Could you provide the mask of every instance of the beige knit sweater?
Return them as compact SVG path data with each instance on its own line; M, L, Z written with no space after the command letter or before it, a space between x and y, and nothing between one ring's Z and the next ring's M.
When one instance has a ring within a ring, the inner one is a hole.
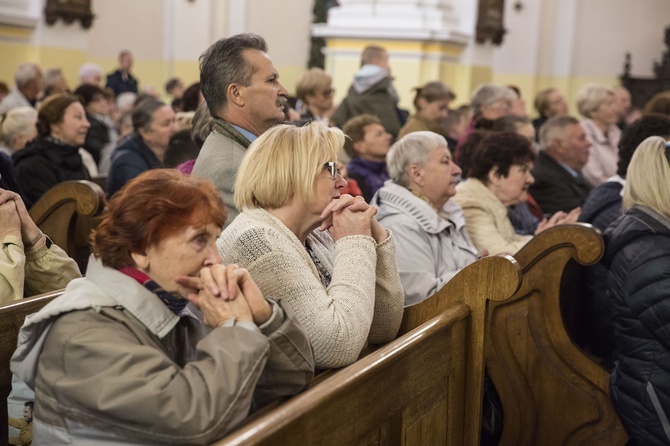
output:
M294 234L278 219L262 209L244 211L225 229L217 243L224 264L236 263L247 269L265 296L288 303L305 329L312 344L318 369L342 367L355 362L367 342L377 344L390 341L395 338L402 318L404 297L395 259L395 243L390 233L386 240L379 244L370 236L346 236L334 243L328 232L313 231L308 237L307 242L318 259L333 276L328 288L324 288L315 265L305 248Z

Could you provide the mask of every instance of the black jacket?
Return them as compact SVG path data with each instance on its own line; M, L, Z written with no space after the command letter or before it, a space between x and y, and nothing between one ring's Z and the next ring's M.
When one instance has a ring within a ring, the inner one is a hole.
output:
M64 181L88 179L88 175L78 151L77 147L70 146L49 137L37 137L26 145L25 149L13 153L14 169L16 179L28 199L34 203L50 188Z
M652 210L644 207L633 207L612 224L605 233L606 247L603 263L610 268L607 284L609 295L608 303L610 307L614 326L614 365L610 384L611 398L624 426L635 444L643 445L668 445L670 440L665 434L661 422L664 416L670 415L670 222ZM653 404L654 394L657 398L658 405Z
M544 213L553 214L558 211L568 212L575 208L583 205L588 195L591 188L583 177L577 178L573 177L569 172L550 156L543 151L540 151L532 172L536 182L530 186L529 191Z
M611 366L611 357L613 346L613 333L612 320L609 314L608 297L606 286L608 271L600 261L598 263L584 268L583 283L583 317L582 328L585 335L584 341L588 349L605 362L607 366ZM619 182L608 181L593 189L584 204L578 220L591 224L603 232L622 214L622 202L621 191L623 187Z

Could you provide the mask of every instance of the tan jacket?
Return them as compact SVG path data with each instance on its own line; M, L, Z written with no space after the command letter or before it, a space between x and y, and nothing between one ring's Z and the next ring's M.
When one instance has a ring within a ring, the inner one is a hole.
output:
M174 314L152 293L131 278L92 259L89 264L86 278L73 281L63 295L27 319L19 335L19 344L11 362L12 371L35 391L34 438L36 444L98 445L103 444L207 444L223 436L246 418L253 404L258 407L282 395L291 395L303 389L313 376L314 361L308 339L290 312L273 303L273 316L261 329L250 323L230 323L212 330L202 324L190 306L181 318Z
M0 304L4 304L30 296L64 288L72 279L82 277L77 264L63 250L49 240L41 247L24 253L24 246L20 238L14 235L7 235L2 240L2 252L0 252Z
M469 178L457 185L457 193L452 199L462 207L465 214L467 230L474 244L480 251L487 250L489 255L506 254L514 254L534 237L530 235L525 236L516 234L508 216L508 209L479 179Z

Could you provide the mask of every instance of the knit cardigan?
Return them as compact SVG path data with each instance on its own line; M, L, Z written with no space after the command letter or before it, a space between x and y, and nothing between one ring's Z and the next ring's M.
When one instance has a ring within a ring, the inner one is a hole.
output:
M402 319L404 295L395 259L395 242L390 234L382 243L376 244L372 237L360 235L342 237L335 244L328 232L312 231L306 242L323 267L329 271L332 278L329 286L324 289L317 269L308 252L295 235L278 219L262 209L244 210L226 229L217 242L222 259L225 264L235 263L247 269L265 296L286 302L294 311L307 333L313 348L318 369L341 367L354 363L368 342L374 344L385 343L395 338Z

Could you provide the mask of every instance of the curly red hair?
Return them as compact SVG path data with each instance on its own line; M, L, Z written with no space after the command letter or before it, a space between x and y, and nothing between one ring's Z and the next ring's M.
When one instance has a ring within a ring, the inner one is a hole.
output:
M180 172L168 169L153 169L145 172L129 182L118 192L109 201L102 220L92 235L92 253L106 266L117 269L134 265L131 253L146 253L147 248L157 245L160 241L190 226L200 227L212 223L222 228L227 218L227 211L217 189L210 181L186 176Z

